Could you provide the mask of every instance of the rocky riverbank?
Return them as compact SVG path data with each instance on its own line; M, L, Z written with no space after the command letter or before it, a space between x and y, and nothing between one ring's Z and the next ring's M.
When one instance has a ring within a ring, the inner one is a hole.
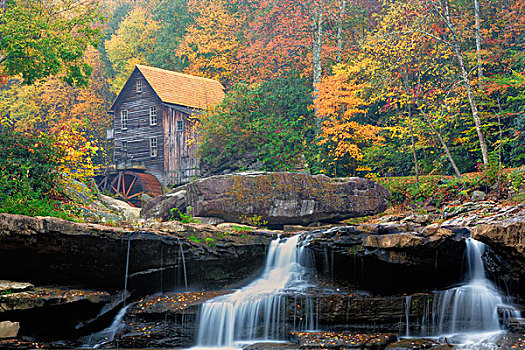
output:
M176 222L154 223L145 228L134 230L90 224L80 224L49 217L28 217L0 213L0 266L9 267L0 269L0 278L8 280L20 280L42 285L46 284L67 285L113 291L124 289L126 270L128 290L135 290L140 294L151 293L189 286L196 288L202 286L220 288L240 283L261 268L265 257L265 248L273 236L273 232L259 231L255 232L228 230L200 224L181 224Z
M0 213L0 279L21 281L26 283L4 283L5 288L0 290L0 323L10 339L1 341L1 347L30 348L35 341L48 348L80 346L89 342L83 336L109 325L121 306L123 295L117 293L126 287L131 293L130 306L122 320L124 328L108 346L181 348L195 344L199 306L208 299L248 283L262 268L270 240L278 235L288 235L292 231L308 231L302 242L314 254L317 286L305 296L284 296L283 311L287 318L284 331L289 333L297 323L302 322L307 308L314 310L315 321L320 328L331 332L309 337L290 335L294 343L287 348L331 348L348 348L351 341L365 349L374 331L378 340L387 335L388 342L374 348L412 349L406 341L399 342L389 335L404 335L407 331L407 320L411 320L408 332L417 334L421 329L436 289L443 289L460 282L465 273L464 254L464 238L471 235L492 248L483 255L487 269L517 299L525 295L521 282L525 277L524 233L525 229L525 206L485 202L451 206L440 212L382 216L357 225L335 224L325 228L285 226L283 230L258 229L237 224L208 225L173 222L139 221L125 228L73 223L53 218L32 218ZM513 346L520 343L519 327L503 341ZM249 349L269 349L271 345L257 344ZM434 343L430 349L440 349L447 344Z

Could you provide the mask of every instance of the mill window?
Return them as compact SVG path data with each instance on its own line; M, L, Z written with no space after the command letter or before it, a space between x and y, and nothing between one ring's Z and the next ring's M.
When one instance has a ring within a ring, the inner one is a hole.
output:
M152 125L152 126L157 124L157 113L156 108L157 107L153 106L151 107L150 108L150 125Z
M183 121L178 120L176 124L177 128L177 131L182 132L183 130Z
M139 78L136 82L136 92L140 93L141 91L142 93L142 80L140 79Z
M156 157L157 155L157 139L156 137L152 137L151 139L150 137L150 156L152 157Z
M128 125L128 111L126 110L122 110L121 113L121 129L123 130L127 129Z

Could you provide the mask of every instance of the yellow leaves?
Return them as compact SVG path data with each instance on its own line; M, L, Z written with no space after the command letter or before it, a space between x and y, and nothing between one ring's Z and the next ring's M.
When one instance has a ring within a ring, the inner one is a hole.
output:
M187 33L184 37L177 53L183 60L187 60L188 66L185 70L186 73L216 79L229 86L236 78L236 71L238 63L237 58L240 47L240 43L236 35L240 29L240 20L236 14L229 13L222 1L215 1L207 0L205 1L190 1L189 5L191 11L197 14L195 23L188 28Z
M387 126L383 128L385 131L389 132L389 136L392 138L396 138L403 139L410 133L410 129L408 128L397 125L395 126Z
M85 180L94 175L95 167L92 160L99 148L93 142L88 140L84 130L84 125L67 121L51 130L55 136L55 145L58 151L64 155L59 164L58 171L66 175L64 181L68 181L70 177L81 180Z
M356 121L357 117L366 113L366 102L361 96L367 87L366 84L358 83L356 76L369 62L362 62L355 65L340 65L335 67L333 75L325 77L317 87L317 96L314 102L318 115L325 118L322 123L319 144L329 146L329 154L335 159L342 159L346 157L358 161L363 159L362 148L376 142L383 141L379 134L381 128L373 125L361 124Z
M61 125L67 122L71 124L82 124L85 133L96 139L105 139L105 133L111 122L110 116L106 113L109 101L105 99L107 92L107 83L103 74L103 65L100 59L100 54L95 50L91 50L86 53L85 61L90 63L94 68L89 88L72 87L56 78L50 78L44 83L37 83L32 86L27 86L12 80L9 89L0 90L0 115L5 115L6 122L17 131L33 131L37 130L49 133L60 129ZM90 143L87 148L94 147Z
M116 73L116 77L112 82L112 90L117 93L120 90L136 64L147 64L147 58L155 51L156 37L157 33L160 28L160 24L151 18L146 10L136 6L121 23L118 30L112 36L110 40L106 42L106 47L109 59Z

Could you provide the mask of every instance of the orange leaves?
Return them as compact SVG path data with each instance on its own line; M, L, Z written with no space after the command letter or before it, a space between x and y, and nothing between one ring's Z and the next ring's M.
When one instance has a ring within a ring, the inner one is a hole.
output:
M342 69L336 69L334 75L325 77L318 86L318 96L315 101L316 109L320 116L325 117L336 115L342 115L346 118L350 118L356 114L366 112L362 108L366 102L358 96L359 92L366 86L363 84L359 84L356 79L350 79L349 74Z
M367 84L359 83L357 78L351 76L351 72L355 67L338 66L334 71L334 75L325 77L317 87L318 91L315 106L319 115L324 118L322 123L319 144L328 146L330 155L335 159L342 159L346 157L358 161L363 158L362 147L381 141L383 140L379 135L381 128L368 124L362 124L357 121L359 115L365 114L367 102L361 96Z
M247 42L239 54L241 69L248 80L252 82L270 79L281 75L287 71L296 71L307 76L311 74L312 69L311 64L311 22L307 7L310 6L291 0L281 0L277 1L262 1L256 2L255 6L249 6L243 5L253 18L247 26L246 33Z

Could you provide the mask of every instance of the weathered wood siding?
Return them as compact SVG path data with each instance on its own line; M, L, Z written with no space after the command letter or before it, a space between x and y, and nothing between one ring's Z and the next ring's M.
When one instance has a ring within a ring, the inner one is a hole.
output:
M163 114L164 138L164 162L169 184L178 184L186 182L199 175L198 169L199 165L196 155L197 144L199 135L195 126L195 120L191 118L189 112L184 112L184 107L179 108L175 106L164 105ZM182 122L182 130L178 127L181 125L177 122Z
M143 163L147 168L148 172L156 176L161 182L165 184L164 154L163 111L163 104L140 72L137 68L128 80L122 92L119 96L115 103L114 109L115 151L115 162L118 163L126 160L139 163ZM150 139L155 136L157 140L157 157L152 157L150 153ZM156 125L150 125L150 107L156 106L157 116L157 121ZM128 110L128 116L127 129L122 129L121 118L121 110ZM142 92L136 92L136 86L137 79L142 79ZM124 152L122 148L123 142L127 142L127 152Z

